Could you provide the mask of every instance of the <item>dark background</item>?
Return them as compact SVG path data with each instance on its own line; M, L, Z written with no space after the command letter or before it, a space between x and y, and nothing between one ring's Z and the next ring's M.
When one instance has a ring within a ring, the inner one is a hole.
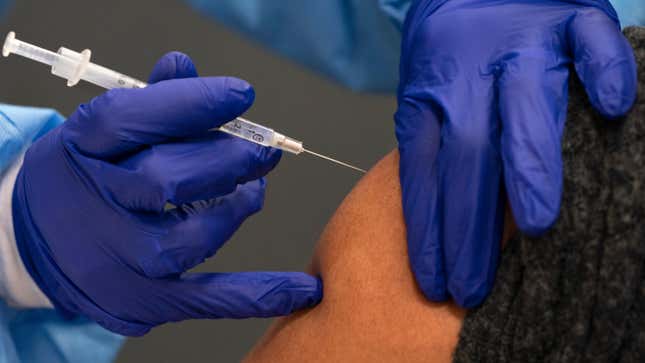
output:
M312 150L337 157L367 168L395 146L392 117L396 105L393 97L354 93L262 48L195 12L181 0L91 1L85 0L53 1L18 0L1 24L0 39L10 30L16 31L17 38L54 50L63 45L77 51L90 47L95 62L144 80L155 61L167 51L179 50L191 55L202 75L234 75L250 81L256 89L256 103L246 116L302 141ZM246 222L229 243L197 270L204 271L278 270L301 270L305 268L317 237L335 209L360 176L355 172L306 155L297 156L285 155L281 163L268 179L268 191L264 210ZM239 360L268 326L270 320L252 320L188 321L159 327L144 337L127 340L116 362L201 362L206 361L229 362ZM16 56L0 59L0 102L51 107L67 116L81 103L103 91L83 82L73 88L67 88L64 80L50 75L49 68Z

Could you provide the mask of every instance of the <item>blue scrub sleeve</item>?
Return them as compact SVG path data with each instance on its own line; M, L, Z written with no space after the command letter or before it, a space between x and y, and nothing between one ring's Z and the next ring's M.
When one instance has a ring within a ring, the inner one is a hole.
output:
M1 21L4 17L5 18L9 11L11 4L12 6L13 1L11 0L0 0L0 19Z
M376 1L354 0L292 0L274 1L252 0L185 0L198 11L239 32L280 54L335 80L354 90L378 92L394 92L398 83L398 64L400 49L400 30L412 0L380 0ZM618 13L622 26L637 25L645 26L645 0L612 0L612 4ZM433 6L438 6L447 0L432 1ZM580 0L579 3L587 3L591 0Z
M63 122L64 118L54 110L50 109L17 106L5 104L0 104L0 172L4 171L32 142L47 132Z
M622 27L631 26L645 26L645 1L641 0L612 0L611 3L614 7L617 13L621 23Z
M123 341L123 337L107 331L96 324L80 318L70 320L62 317L53 309L18 309L8 306L5 301L0 300L0 362L39 362L44 361L58 363L85 362L111 362L115 357ZM48 109L14 106L0 103L0 174L9 167L32 142L58 125L65 119L54 110Z
M381 92L389 92L395 89L397 84L400 32L398 27L407 11L408 1L382 0L378 2L361 0L337 0L313 1L293 0L271 1L241 0L186 0L198 11L266 46L276 52L342 83L351 89ZM379 4L387 3L388 14L383 12Z
M30 362L75 363L89 362L104 363L112 362L115 358L124 338L108 331L96 324L80 318L69 320L62 317L53 310L49 309L14 309L6 305L4 301L0 300L0 362L25 363Z

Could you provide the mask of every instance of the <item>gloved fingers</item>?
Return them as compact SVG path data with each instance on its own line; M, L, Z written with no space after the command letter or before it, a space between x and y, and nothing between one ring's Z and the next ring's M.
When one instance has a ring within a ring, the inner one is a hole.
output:
M155 253L147 255L140 265L146 275L150 277L157 278L180 274L201 263L207 258L212 256L233 234L237 230L244 220L261 209L264 201L265 182L263 178L237 186L235 191L223 197L181 205L165 213L162 223L167 232L158 240Z
M395 115L397 139L399 143L400 163L399 173L402 190L402 203L407 230L408 256L417 282L426 297L434 302L447 300L446 279L441 240L441 217L440 213L441 197L439 191L436 158L440 143L440 112L429 100L406 96L399 99L399 105Z
M614 118L622 116L628 112L636 99L637 83L636 64L632 48L621 32L620 27L603 12L594 8L586 8L577 12L568 25L568 41L573 53L577 73L584 85L592 105L605 117Z
M171 79L190 78L197 77L198 75L196 68L191 58L187 55L180 52L174 51L166 54L159 59L153 68L152 72L150 74L148 82L151 83L156 83L162 81Z
M87 104L81 105L64 125L63 136L68 145L91 157L109 160L113 160L127 156L148 146L167 142L175 139L203 135L211 129L231 120L245 112L254 101L254 91L248 83L240 79L229 77L199 77L197 78L175 79L152 84L143 89L113 89L93 99Z
M273 148L265 147L219 132L211 132L202 137L184 140L179 142L155 145L119 163L120 167L133 171L140 176L138 186L115 185L115 198L125 207L131 209L161 212L167 203L178 205L199 200L206 200L225 195L234 191L238 185L260 178L270 172L277 164L281 157L281 150Z
M296 272L242 272L238 273L222 273L190 274L183 276L178 280L171 280L166 283L161 279L161 293L167 297L156 303L165 304L163 308L165 321L179 321L189 319L202 319L268 317L287 315L297 310L314 306L322 300L322 283L320 279L304 273Z
M499 257L499 248L504 216L504 205L501 191L502 165L500 154L500 125L496 110L494 85L492 81L473 84L454 85L446 96L440 148L437 158L438 190L441 200L437 214L447 279L447 292L460 307L471 308L480 304L489 293L492 287ZM463 105L464 98L469 100L469 108Z
M533 236L541 235L554 224L559 214L562 190L562 169L561 140L567 112L568 84L568 69L566 64L546 68L543 60L526 56L512 63L504 72L499 81L499 110L503 125L502 140L502 154L504 162L504 173L506 190L516 223L523 232Z

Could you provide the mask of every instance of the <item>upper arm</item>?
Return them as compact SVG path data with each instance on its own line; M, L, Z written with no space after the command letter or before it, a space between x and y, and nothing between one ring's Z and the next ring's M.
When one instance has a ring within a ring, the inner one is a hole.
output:
M311 269L313 273L320 274L324 285L324 298L319 306L278 320L246 359L251 362L330 361L429 361L449 361L457 341L464 312L451 303L432 303L426 300L416 285L408 263L405 229L402 212L398 170L398 153L392 152L378 163L356 186L339 207L325 229L318 243Z

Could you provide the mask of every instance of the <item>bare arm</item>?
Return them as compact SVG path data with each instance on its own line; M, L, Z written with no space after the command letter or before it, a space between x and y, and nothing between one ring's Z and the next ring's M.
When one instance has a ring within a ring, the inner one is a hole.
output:
M318 243L310 272L321 275L324 283L324 297L322 303L315 308L277 320L248 356L246 362L337 362L341 361L362 362L395 361L412 362L418 361L449 362L457 342L458 336L465 311L450 303L432 303L427 301L416 286L408 263L405 226L403 221L398 173L398 153L392 152L379 162L357 185L345 199L326 227Z

